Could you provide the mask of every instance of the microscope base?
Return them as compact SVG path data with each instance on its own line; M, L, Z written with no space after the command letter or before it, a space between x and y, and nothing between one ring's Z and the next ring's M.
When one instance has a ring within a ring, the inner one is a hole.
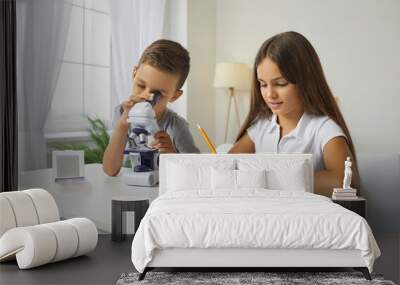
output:
M122 175L122 179L125 184L135 186L154 186L158 183L159 179L159 173L156 169L156 171L142 172L135 172L125 173Z

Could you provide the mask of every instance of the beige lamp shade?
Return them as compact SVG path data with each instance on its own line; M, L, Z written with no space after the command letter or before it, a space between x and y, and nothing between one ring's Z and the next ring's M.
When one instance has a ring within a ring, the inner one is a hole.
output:
M246 64L242 63L237 63L223 62L216 65L214 81L214 87L219 88L229 88L231 87L236 89L247 90L250 88L250 73L249 69Z

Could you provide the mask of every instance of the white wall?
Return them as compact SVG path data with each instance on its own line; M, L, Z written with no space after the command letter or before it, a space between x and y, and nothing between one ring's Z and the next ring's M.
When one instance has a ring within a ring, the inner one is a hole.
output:
M178 42L187 49L188 42L187 27L187 0L170 0L166 1L165 8L164 27L163 34L163 38L164 38ZM179 99L172 104L169 105L169 107L183 117L187 119L187 86L186 82L182 89L184 93Z
M400 72L400 1L392 0L354 0L350 1L342 0L327 1L305 0L299 1L289 0L278 1L264 0L218 0L216 10L216 62L225 61L242 61L252 66L255 54L263 41L277 33L290 30L300 32L308 38L319 54L327 79L334 93L339 99L340 104L358 152L400 152L400 112L397 111L400 105L400 86L398 79ZM226 103L227 96L220 96L222 91L217 91L216 110L216 126L217 142L221 143L223 139ZM248 96L239 96L242 121L248 110ZM233 140L235 132L229 137Z
M197 128L196 123L200 124L206 131L211 138L215 138L215 91L213 87L213 82L215 62L215 50L216 4L214 0L204 0L200 1L188 1L188 48L191 58L191 71L187 81L188 91L188 118L191 132L197 145L202 152L210 152L206 145Z
M207 132L211 138L215 138L215 91L212 85L214 73L215 61L215 54L216 4L214 0L204 0L200 1L184 0L171 0L166 3L165 25L163 33L165 38L177 41L187 48L190 54L191 60L191 67L189 75L183 90L184 92L183 96L168 106L182 116L186 118L189 123L190 129L196 144L202 152L210 152L195 125L199 123Z

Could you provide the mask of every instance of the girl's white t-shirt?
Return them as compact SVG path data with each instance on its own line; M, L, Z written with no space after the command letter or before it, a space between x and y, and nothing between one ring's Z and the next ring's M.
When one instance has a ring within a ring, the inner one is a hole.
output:
M309 153L313 155L313 161L314 171L319 171L325 169L323 158L323 151L325 144L335 137L346 137L340 126L327 116L317 116L304 113L298 123L295 129L294 129L279 140L280 134L280 127L277 121L277 117L274 113L270 118L265 118L259 119L247 129L247 134L255 145L255 153Z

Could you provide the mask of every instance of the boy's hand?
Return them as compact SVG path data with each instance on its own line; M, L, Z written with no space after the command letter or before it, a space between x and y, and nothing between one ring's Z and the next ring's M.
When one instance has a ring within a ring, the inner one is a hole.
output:
M164 131L159 131L154 135L154 139L151 144L151 146L160 151L160 153L176 153L176 151L174 147L171 139L169 135Z
M151 100L153 95L151 94L140 94L138 95L132 95L125 101L121 103L121 106L123 110L123 112L119 120L119 124L124 128L128 128L128 121L127 123L128 115L130 110L136 103L145 101L146 100Z

